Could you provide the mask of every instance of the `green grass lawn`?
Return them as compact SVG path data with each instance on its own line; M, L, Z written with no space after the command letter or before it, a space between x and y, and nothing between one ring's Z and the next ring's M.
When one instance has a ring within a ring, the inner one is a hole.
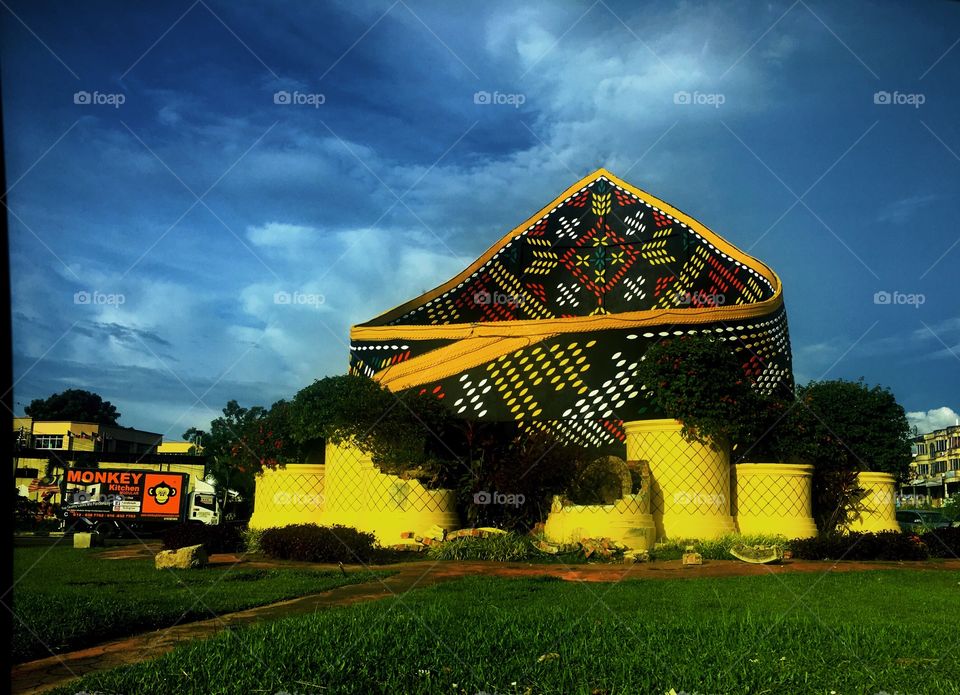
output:
M18 662L95 644L112 638L169 626L177 622L210 618L216 615L372 579L370 573L353 571L346 578L339 572L326 572L304 569L257 570L253 569L155 570L152 559L103 560L96 557L97 551L58 547L15 548L13 604L14 609L13 658Z
M183 646L158 660L86 678L57 692L65 694L77 691L195 693L277 692L306 693L628 693L663 694L672 688L685 693L959 693L960 683L956 637L960 630L960 576L952 572L897 570L822 575L808 574L712 579L624 581L618 584L584 584L543 579L515 580L472 578L411 592L402 598L327 610L315 614L258 625Z

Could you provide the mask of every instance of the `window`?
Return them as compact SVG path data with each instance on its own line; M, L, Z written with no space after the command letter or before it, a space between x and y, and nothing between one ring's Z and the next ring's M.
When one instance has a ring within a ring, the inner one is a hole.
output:
M34 437L34 447L38 449L63 449L63 435L38 435Z
M956 435L951 437L950 441L951 443L949 447L953 449L960 448L960 435Z
M933 463L933 474L945 473L947 465L946 461L938 461Z
M950 469L954 471L960 471L960 458L950 458Z
M947 439L937 439L934 443L934 448L937 453L941 453L945 451L947 447Z
M916 445L917 455L921 456L925 456L927 453L927 445L924 443L920 443Z
M929 464L921 464L917 466L917 472L919 476L924 476L928 474L930 468Z

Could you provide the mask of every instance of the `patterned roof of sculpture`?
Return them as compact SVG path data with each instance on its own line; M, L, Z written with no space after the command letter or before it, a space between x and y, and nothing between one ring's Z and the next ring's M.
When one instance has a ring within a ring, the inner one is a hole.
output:
M643 417L643 400L631 376L648 345L670 335L711 331L731 343L757 387L766 390L792 384L789 343L779 278L770 268L731 245L696 220L601 169L581 180L504 237L454 279L351 330L351 371L374 377L395 391L416 387L450 400L465 417L535 420L547 426L559 420L565 433L581 429L576 438L593 443L620 439L619 420Z

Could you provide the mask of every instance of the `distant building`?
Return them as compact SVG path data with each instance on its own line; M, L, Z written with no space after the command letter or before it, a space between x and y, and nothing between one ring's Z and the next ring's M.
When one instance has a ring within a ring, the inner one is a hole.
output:
M954 425L918 436L913 441L913 460L910 465L910 473L908 481L901 487L901 494L905 499L915 502L930 502L937 507L945 499L960 493L960 425Z
M204 466L190 456L196 452L192 443L179 441L163 442L162 434L124 427L77 421L41 421L26 417L14 417L13 424L15 447L13 458L15 484L22 495L37 500L59 503L61 470L50 465L50 459L38 457L39 450L48 450L59 459L71 461L70 451L87 455L91 452L102 453L103 457L96 457L111 468L144 469L159 468L165 471L187 473L199 479L204 477ZM181 454L186 458L182 463L131 460L131 457L151 457L157 454ZM120 461L109 461L113 455Z
M164 441L157 447L157 453L184 454L197 454L202 453L203 447L195 445L193 442L183 441Z

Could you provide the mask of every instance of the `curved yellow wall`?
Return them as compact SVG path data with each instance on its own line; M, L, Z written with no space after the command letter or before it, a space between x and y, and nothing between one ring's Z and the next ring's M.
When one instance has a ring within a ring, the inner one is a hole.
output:
M751 463L735 465L735 492L732 509L740 533L782 535L790 539L816 537L817 529L812 514L812 465Z
M284 467L273 470L265 470L256 478L256 490L253 514L249 523L250 528L264 528L311 523L320 525L324 523L325 481L325 465L290 464Z
M670 419L625 422L627 457L630 461L644 460L648 462L652 478L651 509L659 538L684 539L714 538L735 531L735 526L730 511L730 468L728 454L700 444L686 441L680 434L681 423Z
M373 464L369 455L346 443L337 445L331 443L326 446L326 504L324 523L345 525L374 533L382 544L398 543L402 532L423 532L434 524L450 530L459 528L459 519L456 510L454 491L444 489L428 490L419 482L381 473Z
M557 543L570 543L586 538L609 538L622 543L631 549L646 550L653 548L656 535L655 524L649 510L649 497L646 492L624 496L612 505L563 505L559 497L554 497L552 508L546 520L544 533L548 540Z
M859 472L858 477L858 483L866 492L865 496L857 506L852 519L847 523L847 530L855 532L868 532L897 531L901 530L896 518L895 495L895 480L892 474L877 472Z

